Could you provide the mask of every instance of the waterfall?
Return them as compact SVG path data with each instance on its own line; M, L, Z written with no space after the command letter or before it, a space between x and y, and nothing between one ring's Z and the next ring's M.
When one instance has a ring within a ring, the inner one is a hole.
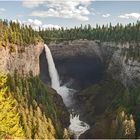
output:
M52 88L56 90L59 89L60 85L59 80L59 76L55 66L53 58L51 53L50 50L46 44L45 43L45 47L46 57L48 61L48 64L49 72L51 80L51 84Z
M51 87L56 90L59 95L61 95L61 98L62 96L64 102L67 107L71 105L70 96L70 91L72 91L72 89L70 89L65 86L60 86L60 82L58 73L56 68L55 65L51 52L47 45L45 43L44 47L45 45L46 58L48 63L48 67L49 73L51 80Z
M66 87L65 85L61 86L60 87L60 82L58 73L56 68L55 65L51 52L47 45L45 43L44 48L45 46L46 58L48 63L48 67L49 73L51 80L51 87L56 90L58 94L60 94L63 100L65 105L68 107L70 107L72 105L72 101L71 94L75 93L74 92L74 90ZM86 123L82 121L79 119L79 115L76 115L70 114L70 121L69 132L72 134L78 139L80 135L84 133L84 132L90 128L90 126Z

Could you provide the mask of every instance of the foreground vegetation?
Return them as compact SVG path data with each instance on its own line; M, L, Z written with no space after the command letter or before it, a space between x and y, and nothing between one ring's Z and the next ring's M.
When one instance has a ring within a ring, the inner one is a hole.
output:
M108 139L112 138L121 139L133 139L139 136L140 132L140 127L138 126L140 118L139 107L140 99L139 86L136 87L138 88L133 88L130 90L126 89L120 82L115 80L111 78L106 78L100 82L91 86L77 94L77 100L79 101L83 111L83 117L87 120L89 124L93 124L93 126L91 126L91 132L93 132L93 138L104 138Z
M66 116L64 109L62 105L58 106L57 102L57 98L61 99L60 97L55 97L58 95L54 91L42 83L39 77L33 77L32 73L23 76L19 75L17 70L13 75L5 75L0 73L0 139L4 139L9 138L11 139L16 138L41 139L47 139L64 138L68 137L68 133L66 128L69 123L69 115L66 109ZM16 47L20 50L30 45L35 45L39 42L43 42L37 31L33 30L31 26L23 25L11 21L3 20L5 21L0 20L0 47L6 48L10 47L9 52L14 51ZM22 51L18 51L18 53L22 53ZM66 118L61 118L64 116ZM64 120L68 119L68 121Z
M60 138L67 137L68 133L66 129L63 130L63 128L61 123L60 121L62 116L61 112L64 110L57 110L57 106L56 105L53 101L53 97L50 95L53 94L49 92L44 84L40 81L38 77L34 77L30 76L25 78L18 76L15 72L15 76L7 76L3 74L0 75L0 129L0 138L18 138L39 139L51 139Z
M20 120L20 116L17 110L18 109L15 103L15 99L11 96L11 93L9 93L8 88L8 86L6 86L7 78L4 74L0 74L0 139L5 138L19 138L17 137L23 138L24 136L24 132L22 126L21 128Z

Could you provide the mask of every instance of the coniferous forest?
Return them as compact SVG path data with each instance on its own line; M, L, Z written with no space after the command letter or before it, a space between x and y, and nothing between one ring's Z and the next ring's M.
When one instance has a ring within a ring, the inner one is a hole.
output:
M53 28L44 30L40 30L42 29L40 27L38 31L33 30L31 26L24 25L20 25L20 23L6 20L0 20L0 34L1 32L0 41L0 45L4 45L8 43L20 45L24 45L35 44L39 41L43 39L47 44L51 41L70 41L78 39L97 40L99 40L105 42L140 42L140 23L138 20L137 23L130 23L124 26L124 25L118 23L117 25L113 26L111 24L100 26L101 25L96 25L96 27L92 27L90 24L83 26L82 24L80 27L68 28L64 28L62 27L58 29Z
M37 31L34 31L31 26L23 25L22 25L19 23L18 22L14 22L6 20L0 20L0 46L7 46L9 44L15 44L21 46L25 45L24 46L32 44L37 44L37 42L41 40L41 39Z
M63 128L59 118L61 115L61 110L56 110L56 105L53 101L53 96L50 92L46 85L40 80L38 76L36 78L31 74L27 74L26 77L19 75L16 69L14 75L8 75L0 73L0 105L0 139L13 138L26 138L30 139L47 138L47 139L62 138L63 136ZM16 45L20 51L23 47L27 47L31 45L35 45L38 43L43 41L37 31L33 30L31 26L23 25L18 24L20 23L11 22L13 21L8 22L8 20L0 20L0 45L1 49L6 48L10 49L10 53L16 53L15 46ZM67 129L65 133L67 136Z
M40 28L39 27L39 31L35 31L31 26L29 26L15 22L10 21L6 20L0 20L0 46L8 46L10 47L10 51L14 53L15 49L14 45L19 45L19 49L21 49L20 45L21 46L27 46L31 44L36 44L41 41L44 41L45 43L56 42L69 41L82 39L83 40L85 39L90 40L97 40L102 42L106 42L125 43L129 42L132 43L137 43L138 47L134 47L130 45L129 49L127 52L124 47L122 53L127 53L127 58L132 57L135 61L135 59L139 61L140 60L139 53L139 45L138 45L140 41L140 23L138 20L137 23L131 23L124 26L124 25L118 23L116 26L112 26L111 23L107 25L103 25L103 26L96 25L96 27L92 27L91 25L84 25L86 26L81 25L80 27L68 28L62 28L64 27L57 29L53 28L44 30Z
M46 43L50 42L51 41L67 41L79 39L96 40L98 40L108 42L140 42L140 23L138 20L137 23L130 23L126 25L118 24L114 26L111 25L111 23L107 25L103 25L101 26L97 24L96 27L92 27L90 24L85 26L81 25L80 27L68 28L63 28L57 29L53 28L53 29L40 30L39 33Z

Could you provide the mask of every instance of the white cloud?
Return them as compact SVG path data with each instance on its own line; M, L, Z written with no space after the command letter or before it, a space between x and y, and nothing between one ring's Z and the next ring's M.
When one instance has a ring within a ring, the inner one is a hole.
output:
M46 0L41 1L38 0L34 1L23 1L23 5L29 8L38 7L40 5L45 6L47 10L34 10L30 15L30 16L41 17L43 18L48 17L55 17L68 18L72 18L77 19L83 21L87 21L88 19L88 15L90 14L89 5L90 5L92 0L50 0L44 1Z
M24 0L22 4L24 7L31 8L37 7L42 4L44 4L45 0Z
M53 28L57 29L62 28L58 25L48 24L43 24L40 20L36 19L32 20L34 19L28 19L27 21L15 20L13 20L13 22L17 22L21 24L22 26L22 24L27 25L29 26L30 24L33 29L38 31L40 29L38 28L43 29L51 28L49 29Z
M41 21L37 19L33 20L32 19L28 19L27 23L37 26L41 26L42 24L42 22Z
M0 14L1 14L7 10L4 8L0 8Z
M1 13L2 12L6 11L6 9L4 8L0 8Z
M123 15L120 15L117 17L127 19L133 18L134 19L140 19L140 13L128 13L130 14L127 13Z
M111 16L110 14L103 14L102 17L107 18Z
M42 22L40 20L36 19L32 20L34 19L28 19L27 21L23 21L23 23L27 25L31 25L34 30L38 30L40 29L38 28L42 26Z
M58 25L48 24L44 24L43 26L42 24L42 29L48 29L46 28L52 29L53 28L57 29L62 28Z
M22 17L24 16L21 14L18 14L15 16L19 18Z

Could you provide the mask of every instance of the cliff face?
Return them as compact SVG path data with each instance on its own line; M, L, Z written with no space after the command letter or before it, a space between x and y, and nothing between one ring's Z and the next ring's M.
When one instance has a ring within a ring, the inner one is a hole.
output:
M20 46L14 45L14 51L11 51L10 47L8 46L0 48L0 71L7 74L8 73L13 74L15 70L17 70L19 74L23 75L28 74L31 70L33 74L33 76L39 75L40 71L39 64L39 57L44 47L44 44L41 42L36 45L31 45L22 47Z
M112 75L116 80L120 80L125 86L134 84L132 83L135 82L136 79L140 79L140 62L139 62L131 57L127 56L130 46L133 48L138 47L139 44L132 43L118 44L111 42L102 42L98 41L80 40L76 40L74 41L65 41L61 43L56 44L54 43L50 43L49 48L50 46L51 51L56 62L57 63L58 61L58 66L56 63L56 65L58 68L59 69L60 62L63 60L71 59L72 58L76 60L77 57L81 57L85 60L89 58L93 58L92 61L96 60L100 61L100 64L104 67L106 72ZM82 71L82 69L79 70ZM124 51L125 48L125 53Z
M124 86L128 87L131 86L135 85L140 79L140 62L138 60L134 59L131 57L127 57L126 54L122 54L122 49L117 49L119 50L115 51L112 57L108 66L108 71L112 76L113 78L118 80L122 82Z
M80 40L76 40L74 41L65 41L57 44L53 43L51 43L49 44L49 48L50 48L53 55L54 59L61 59L70 58L78 56L86 56L91 57L96 56L100 57L101 60L101 51L99 47L98 43L94 42L96 41Z
M8 81L8 87L17 103L18 112L20 115L21 122L24 129L25 134L25 138L34 138L38 139L43 138L41 139L48 138L63 138L63 130L69 126L69 113L66 108L60 95L57 94L55 90L52 89L41 81L39 78L40 70L40 60L39 58L42 52L44 47L44 44L45 43L41 42L36 45L22 46L13 45L13 48L10 44L6 46L1 47L0 50L0 72L3 72L5 74L9 74ZM33 73L29 76L26 76L31 72ZM47 73L44 74L47 75ZM16 69L16 74L15 72Z
M140 45L133 43L117 44L112 42L105 42L95 41L81 40L77 41L64 42L55 44L54 43L49 45L56 63L56 67L58 68L58 72L62 75L71 75L67 78L75 78L74 81L78 80L77 79L83 83L87 80L90 83L84 87L84 89L75 94L76 106L77 109L81 115L80 116L84 121L89 123L91 127L85 134L81 135L81 138L126 138L130 137L135 138L135 133L134 131L128 135L124 135L121 131L125 129L123 125L118 126L113 122L117 120L116 119L118 114L125 110L126 112L131 109L131 112L134 116L136 123L140 118L137 112L136 105L134 106L131 101L136 104L140 101L137 100L139 94L128 90L132 88L137 86L136 85L140 79L140 62L138 61L138 57L134 54L132 48L136 49ZM102 75L100 74L104 75L97 80L99 81L88 80L89 79L96 79L97 75ZM81 75L87 77L82 79L78 78L81 72ZM78 67L83 66L79 69L74 69ZM132 98L136 95L136 99ZM80 58L79 62L76 60ZM86 60L89 63L85 63ZM140 130L137 128L137 132ZM129 128L131 129L136 130L133 128ZM139 50L136 52L139 53ZM99 72L101 69L101 73ZM90 75L88 78L88 74ZM76 75L76 77L73 76ZM83 87L83 85L80 86Z

